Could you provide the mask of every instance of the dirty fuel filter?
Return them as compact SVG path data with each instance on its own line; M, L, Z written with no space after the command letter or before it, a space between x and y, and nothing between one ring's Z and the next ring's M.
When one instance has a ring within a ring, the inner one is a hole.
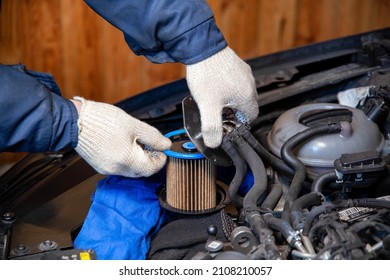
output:
M165 135L172 141L172 145L171 149L163 152L167 155L166 184L166 202L169 206L182 212L201 212L216 207L217 201L216 169L214 164L197 151L196 147L189 139L184 129L173 131Z

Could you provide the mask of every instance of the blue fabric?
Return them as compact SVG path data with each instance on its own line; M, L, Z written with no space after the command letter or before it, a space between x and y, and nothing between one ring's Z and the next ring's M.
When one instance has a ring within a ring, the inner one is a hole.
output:
M149 250L151 238L160 228L164 222L165 212L160 206L156 193L156 189L161 185L162 172L151 177L134 179L117 176L109 176L99 182L93 198L92 204L80 232L74 242L75 248L95 250L98 259L111 260L130 260L145 259Z
M60 91L54 79L50 74L35 72L28 70L22 65L0 65L0 151L31 152L57 151L64 148L75 147L77 144L78 133L77 122L77 111L72 102L61 97Z
M247 173L238 191L241 196L245 196L253 186L254 184L254 178L252 170L248 169Z
M212 12L206 1L202 0L84 0L88 5L109 22L123 32L126 42L135 54L144 56L154 63L179 62L186 64L193 64L211 56L226 46L227 43L217 26Z

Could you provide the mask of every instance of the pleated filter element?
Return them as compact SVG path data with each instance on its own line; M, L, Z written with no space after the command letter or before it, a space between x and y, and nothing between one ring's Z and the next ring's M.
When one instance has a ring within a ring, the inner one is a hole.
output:
M166 136L171 139L173 144L170 150L164 152L167 156L166 197L166 202L172 207L183 212L201 212L216 207L217 201L216 169L213 163L196 150L196 148L186 135L185 130L178 130L167 134Z
M215 169L209 160L205 159L189 160L187 159L169 158L167 166L167 176L166 187L167 203L175 208L186 211L200 211L209 209L216 206L216 194L215 173Z

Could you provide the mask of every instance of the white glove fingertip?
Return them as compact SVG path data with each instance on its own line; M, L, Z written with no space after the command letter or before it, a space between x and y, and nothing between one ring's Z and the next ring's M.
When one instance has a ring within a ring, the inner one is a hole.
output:
M161 138L156 148L157 149L160 151L169 150L171 148L172 144L171 140L166 137L162 137L164 138Z
M154 150L159 151L169 150L172 144L172 142L167 138L161 135L157 137L156 136L144 137L142 137L138 138L138 141Z
M137 133L137 141L148 146L154 150L161 151L167 150L171 148L172 143L169 139L161 134L156 128L149 125L143 122L140 122L140 126Z
M204 142L206 146L212 148L216 148L221 144L222 140L222 129L221 131L217 130L212 130L214 131L203 131L203 136Z
M199 105L199 107L201 118L201 129L205 145L211 148L216 148L221 144L222 140L223 127L222 124L222 106L217 104L213 106L203 106Z
M140 147L138 147L136 153L136 158L139 164L137 169L133 168L133 172L137 173L130 177L148 177L156 173L162 169L165 164L167 158L165 154L161 152L145 150Z
M207 147L214 148L218 147L221 144L222 140L223 129L222 124L222 116L217 116L219 117L211 118L203 117L201 118L206 120L202 122L202 131L204 142Z

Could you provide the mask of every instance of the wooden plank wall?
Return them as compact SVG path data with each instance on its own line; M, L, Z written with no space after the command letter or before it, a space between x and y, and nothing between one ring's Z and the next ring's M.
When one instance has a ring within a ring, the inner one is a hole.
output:
M135 56L128 48L121 33L95 13L81 0L4 0L0 18L0 63L23 63L31 69L52 73L56 78L65 97L81 95L87 98L111 103L185 76L184 66L177 64L156 65L149 62L144 58ZM390 26L390 0L208 0L218 24L231 47L243 58L249 58L290 48L346 35Z

